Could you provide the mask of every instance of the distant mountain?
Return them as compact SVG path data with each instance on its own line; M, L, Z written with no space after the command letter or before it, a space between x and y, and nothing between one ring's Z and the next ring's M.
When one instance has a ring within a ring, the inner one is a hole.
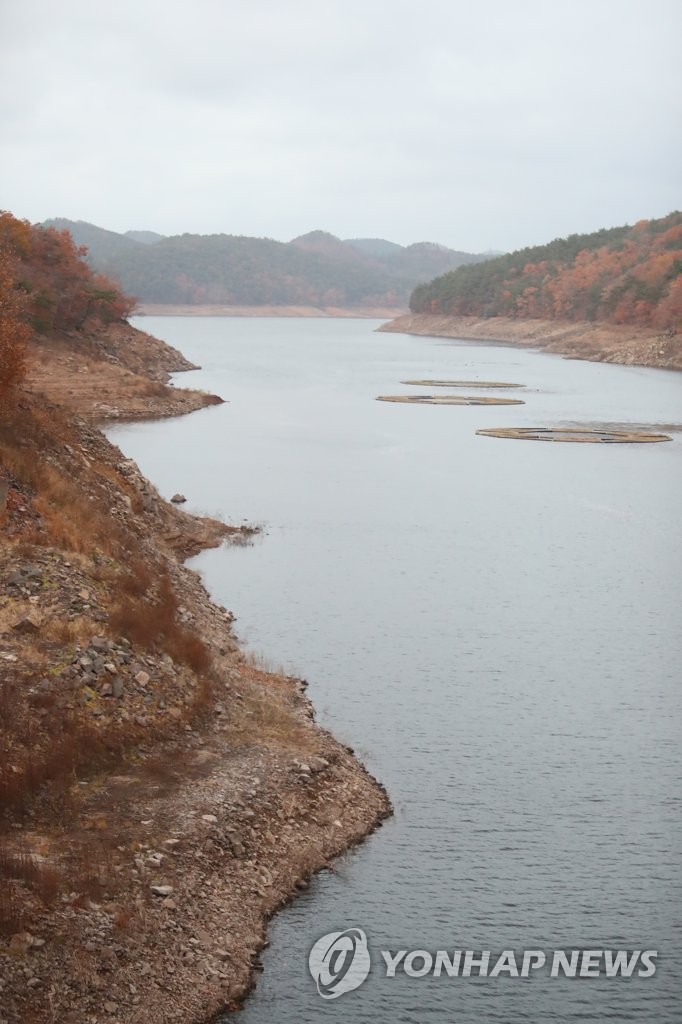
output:
M357 239L346 239L345 243L368 255L381 259L393 253L401 250L402 248L399 244L382 239L372 238L366 239L361 238Z
M594 321L653 327L675 331L682 326L682 212L674 212L663 218L556 239L548 244L524 249L486 261L477 266L463 266L415 289L409 306L413 312L458 316L556 319L570 321Z
M95 270L101 270L119 257L132 252L137 248L138 243L124 235L106 230L84 221L73 221L63 218L56 218L44 222L42 226L62 231L67 230L71 235L78 246L88 246L88 261Z
M120 235L81 221L58 219L46 222L46 226L69 231L78 245L88 246L87 259L93 268L117 279L127 293L136 295L140 301L157 304L210 305L304 305L322 307L405 306L414 286L458 266L480 260L482 256L455 251L427 242L404 247L382 239L361 239L344 241L324 231L314 231L284 243L266 238L226 235L183 235L167 237L144 231L130 231Z
M144 230L129 230L124 233L125 237L132 239L134 241L144 244L153 244L163 239L165 236L152 231Z

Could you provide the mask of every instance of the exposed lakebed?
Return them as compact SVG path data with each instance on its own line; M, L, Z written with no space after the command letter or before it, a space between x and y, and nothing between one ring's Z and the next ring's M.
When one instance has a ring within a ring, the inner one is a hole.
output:
M194 560L215 598L235 611L239 636L267 658L307 678L320 721L355 748L390 792L397 814L379 833L321 877L273 922L262 975L240 1018L242 1022L479 1022L644 1020L670 1024L678 1019L682 936L676 909L680 902L680 625L682 437L657 445L510 444L475 435L478 428L593 423L656 425L679 421L682 376L662 371L579 362L510 347L373 333L373 321L145 318L140 325L172 343L204 370L178 376L177 383L219 392L229 403L171 421L117 427L109 434L167 496L182 490L192 510L265 524L264 536L251 547L206 551ZM381 949L658 949L658 970L652 979L551 980L547 971L529 979L384 979L378 967L360 989L332 1002L321 1001L307 971L307 953L319 935L353 925L365 929L374 955ZM525 381L523 407L410 408L408 403L379 403L374 397L407 379Z

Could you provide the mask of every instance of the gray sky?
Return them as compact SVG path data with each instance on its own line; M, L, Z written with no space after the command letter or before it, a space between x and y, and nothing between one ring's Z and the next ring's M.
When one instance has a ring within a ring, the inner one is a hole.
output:
M58 216L87 220L116 231L146 228L166 234L223 232L288 239L318 227L344 237L379 236L403 243L428 239L466 250L510 249L567 234L663 215L681 206L682 4L675 0L317 0L0 0L0 207L32 221Z

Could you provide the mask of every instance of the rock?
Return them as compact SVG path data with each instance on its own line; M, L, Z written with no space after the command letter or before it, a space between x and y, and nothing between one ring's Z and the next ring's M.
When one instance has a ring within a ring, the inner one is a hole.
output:
M105 637L93 637L91 641L90 645L97 653L107 653L111 648L111 643Z
M210 814L205 814L201 816L203 821L210 823L217 823L218 819L216 815Z
M179 504L183 503L187 501L186 497L182 493L177 493L172 496L171 501L172 503Z
M12 630L17 633L23 635L35 635L39 634L40 630L39 626L29 618L22 618L12 626Z
M172 894L174 890L172 886L168 885L158 885L152 884L150 887L152 894L162 897L166 897Z
M237 859L243 859L246 853L245 849L243 845L240 841L235 839L230 839L230 845L233 856Z
M26 932L12 934L9 943L9 952L14 955L22 955L26 954L33 944L33 938L31 934Z
M119 699L123 697L124 688L123 683L120 677L116 676L111 680L112 693L113 697Z
M134 678L137 683L141 686L145 686L150 682L150 677L148 673L144 671L140 671L135 674Z
M321 772L329 767L329 761L322 757L314 756L309 759L309 766L311 771L316 774Z

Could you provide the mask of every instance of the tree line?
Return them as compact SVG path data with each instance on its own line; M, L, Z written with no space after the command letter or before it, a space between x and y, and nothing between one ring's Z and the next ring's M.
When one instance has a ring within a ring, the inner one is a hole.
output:
M451 315L592 321L673 329L682 324L682 213L674 212L664 218L557 239L544 246L527 248L472 266L461 267L414 289L410 301L412 312Z
M77 246L68 232L33 225L4 211L0 215L0 390L6 393L22 379L25 369L26 345L34 334L47 334L53 331L80 331L90 322L109 323L127 318L135 308L135 300L123 293L117 284L104 275L92 271L85 259L85 249Z

